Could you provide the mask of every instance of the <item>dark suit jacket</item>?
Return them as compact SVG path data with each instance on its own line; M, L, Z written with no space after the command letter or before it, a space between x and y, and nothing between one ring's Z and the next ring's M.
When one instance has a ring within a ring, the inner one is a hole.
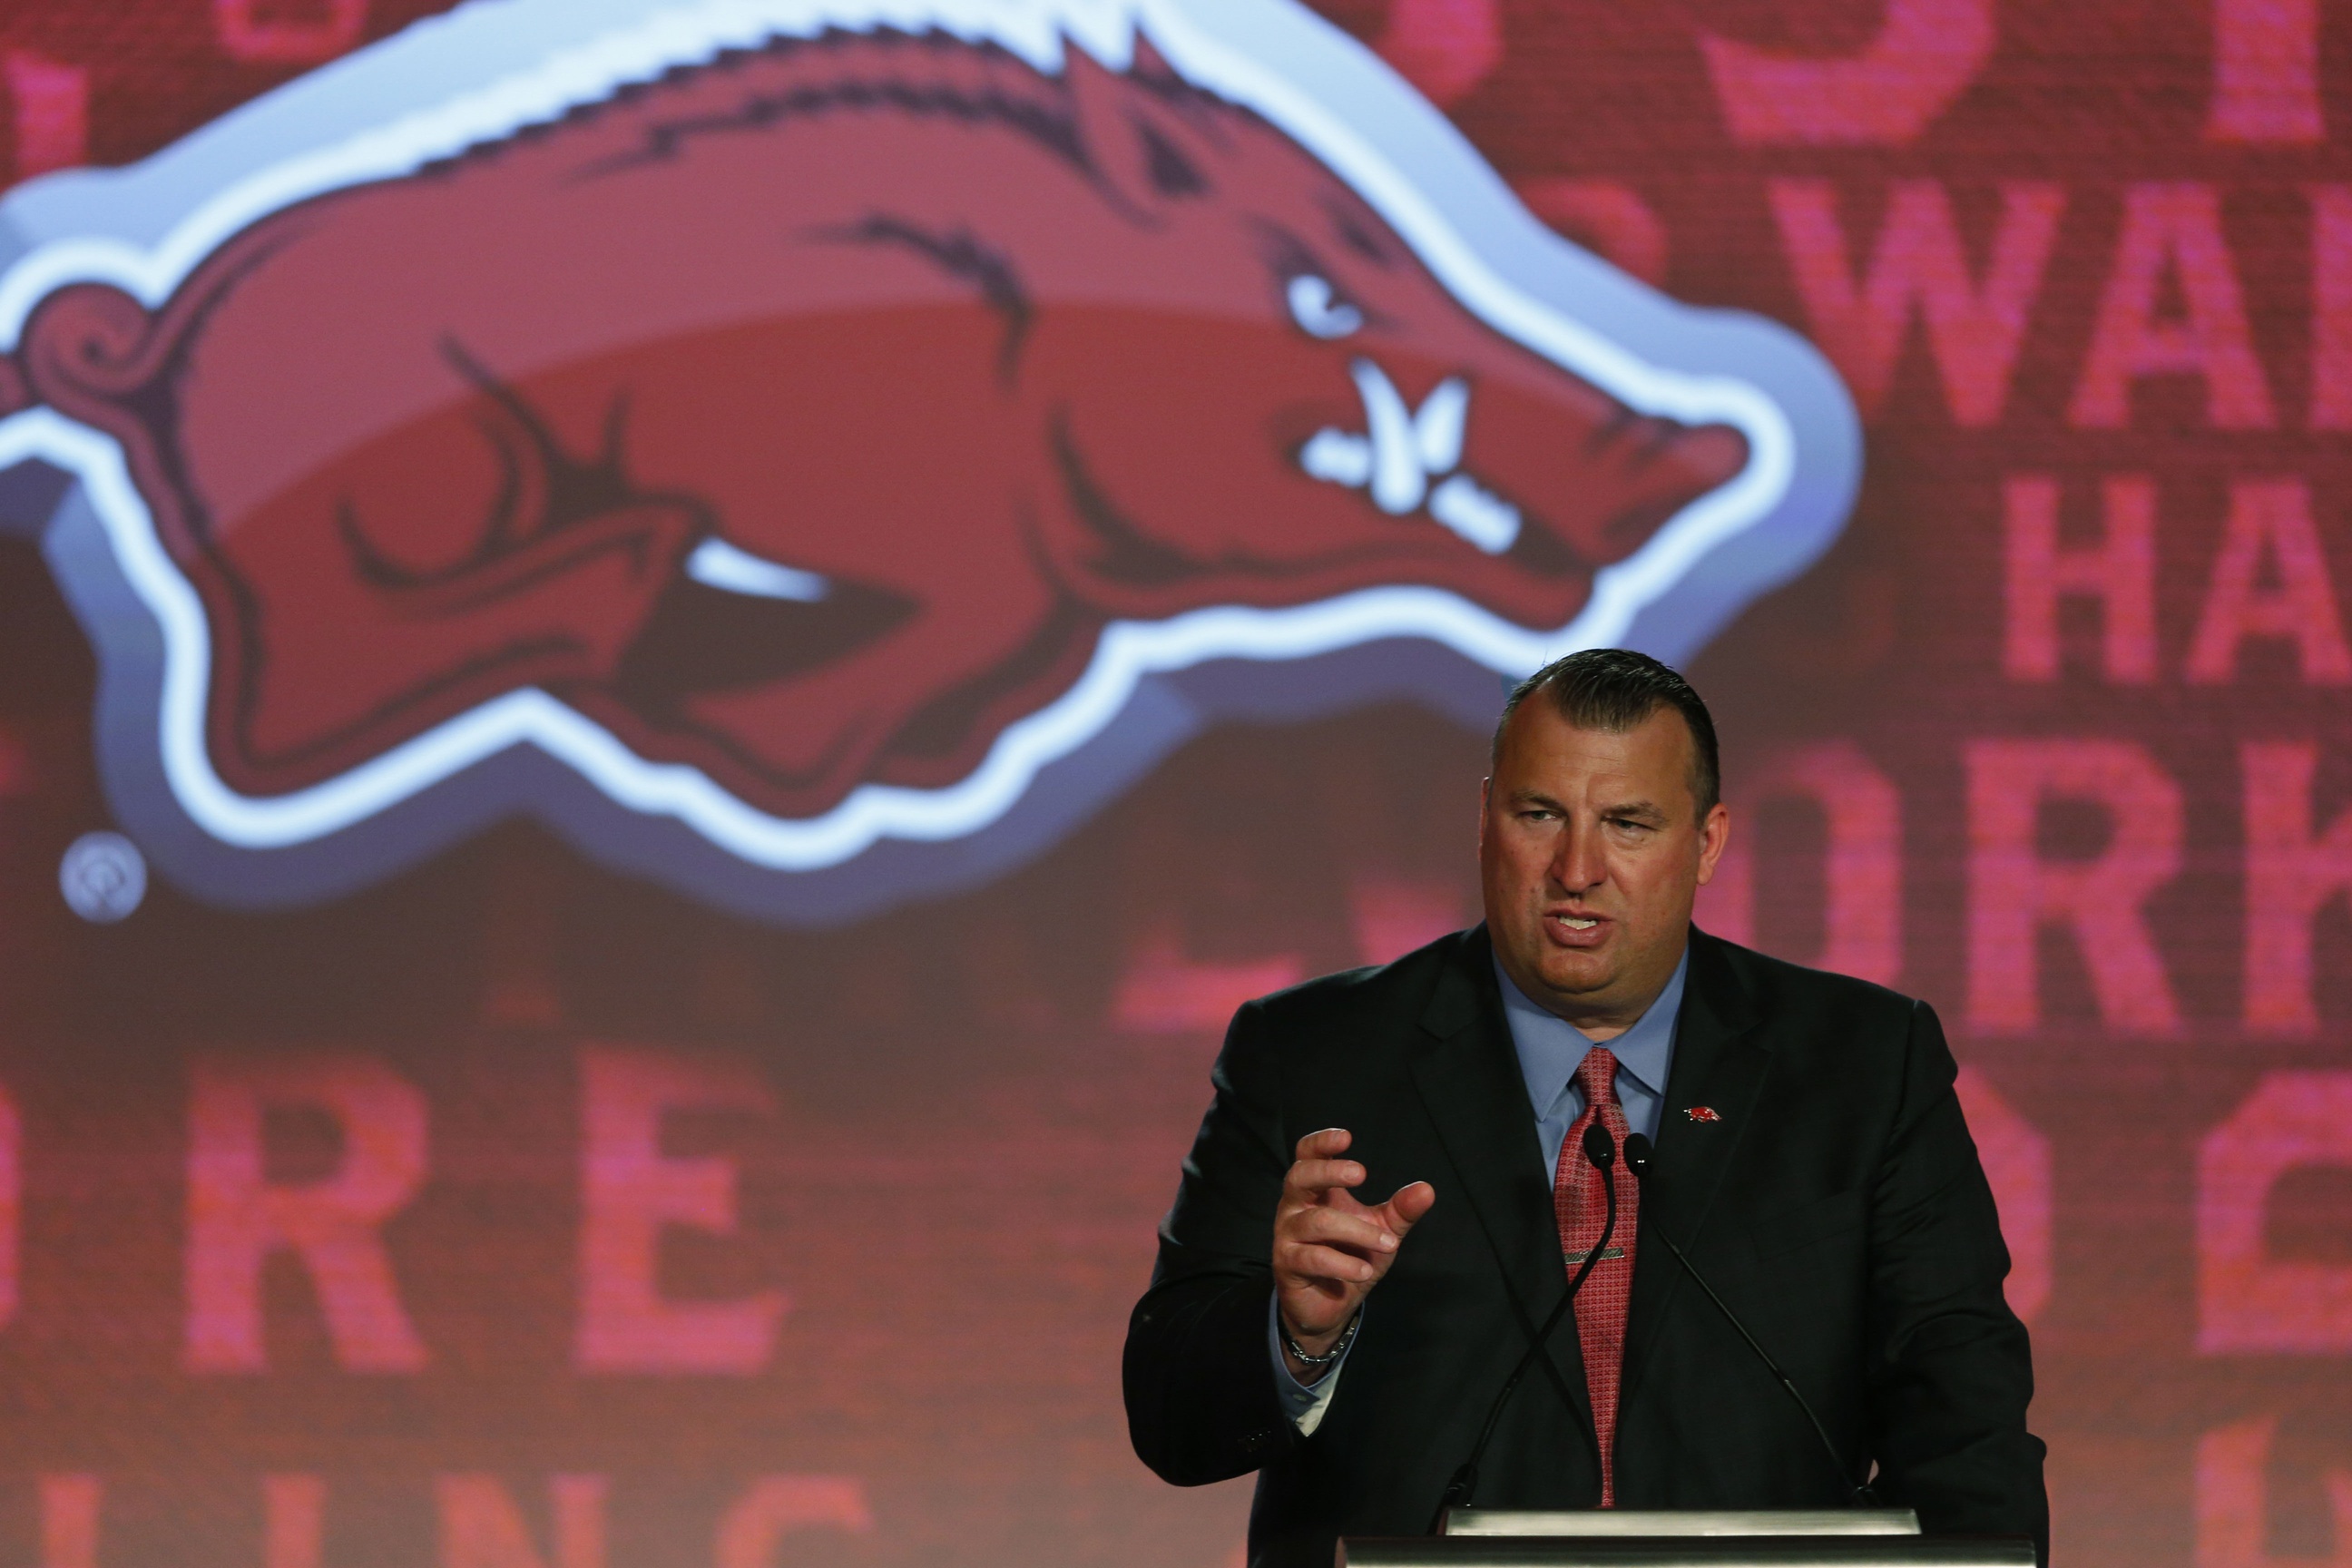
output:
M1332 975L1243 1006L1213 1071L1214 1094L1162 1229L1153 1282L1131 1316L1123 1375L1131 1438L1142 1460L1170 1482L1198 1485L1258 1470L1249 1553L1256 1568L1328 1568L1338 1534L1420 1534L1495 1395L1567 1284L1538 1136L1481 927L1443 939L1385 967ZM1653 1174L1643 1191L1615 1453L1617 1505L1633 1510L1840 1506L1848 1495L1802 1415L1654 1236L1669 1233L1803 1392L1850 1463L1876 1466L1882 1500L1914 1507L1929 1532L2032 1535L2047 1546L2042 1444L2024 1426L2032 1383L2027 1333L2001 1296L2008 1262L1992 1199L1953 1089L1956 1068L1932 1010L1883 988L1776 961L1696 931ZM1433 1181L1438 1196L1374 1291L1324 1422L1305 1438L1279 1408L1267 1342L1272 1217L1297 1139L1328 1125L1351 1129L1369 1202L1418 1178ZM1481 1470L1477 1507L1597 1507L1598 1454L1575 1327L1565 1321L1509 1406Z

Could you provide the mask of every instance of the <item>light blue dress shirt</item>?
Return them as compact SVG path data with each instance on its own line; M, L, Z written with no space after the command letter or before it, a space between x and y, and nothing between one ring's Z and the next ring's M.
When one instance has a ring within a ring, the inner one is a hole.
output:
M1567 1132L1585 1109L1585 1097L1574 1079L1575 1071L1595 1043L1570 1024L1525 996L1496 960L1494 965L1507 1023L1530 1104L1535 1108L1547 1181L1553 1178ZM1687 945L1665 987L1633 1027L1605 1044L1616 1058L1615 1086L1630 1130L1656 1141L1686 979ZM1268 1336L1279 1395L1286 1414L1307 1435L1315 1430L1344 1367L1345 1356L1313 1384L1301 1384L1290 1373L1281 1346L1277 1310L1270 1301Z
M1560 1149L1570 1128L1585 1110L1584 1095L1574 1080L1575 1072L1594 1043L1570 1024L1524 995L1497 962L1495 966L1507 1017L1531 1106L1535 1107L1547 1173L1557 1173ZM1688 947L1659 996L1631 1028L1605 1044L1617 1058L1616 1089L1630 1130L1656 1142L1686 976Z

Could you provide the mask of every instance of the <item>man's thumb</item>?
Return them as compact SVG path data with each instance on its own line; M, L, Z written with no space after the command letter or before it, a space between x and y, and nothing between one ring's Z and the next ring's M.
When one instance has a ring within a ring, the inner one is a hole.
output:
M1385 1205L1391 1228L1401 1237L1433 1206L1436 1195L1433 1186L1425 1181L1417 1182L1397 1191Z

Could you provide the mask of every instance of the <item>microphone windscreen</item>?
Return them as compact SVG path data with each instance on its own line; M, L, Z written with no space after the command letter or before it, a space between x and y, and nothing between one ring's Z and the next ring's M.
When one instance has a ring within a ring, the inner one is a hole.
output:
M1588 1128L1582 1141L1582 1147L1587 1158L1597 1167L1605 1170L1613 1163L1616 1156L1615 1143L1606 1128L1596 1119Z
M1638 1179L1646 1176L1653 1154L1653 1148L1650 1139L1639 1132L1629 1132L1624 1143L1624 1156L1627 1166Z

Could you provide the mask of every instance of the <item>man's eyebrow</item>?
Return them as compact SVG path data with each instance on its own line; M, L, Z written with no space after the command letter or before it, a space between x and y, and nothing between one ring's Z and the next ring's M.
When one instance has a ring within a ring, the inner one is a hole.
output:
M1670 812L1647 799L1628 802L1613 803L1600 808L1598 815L1604 819L1636 819L1661 823L1670 820ZM1510 793L1507 797L1512 806L1539 806L1566 815L1568 810L1557 798L1534 789L1523 787Z

